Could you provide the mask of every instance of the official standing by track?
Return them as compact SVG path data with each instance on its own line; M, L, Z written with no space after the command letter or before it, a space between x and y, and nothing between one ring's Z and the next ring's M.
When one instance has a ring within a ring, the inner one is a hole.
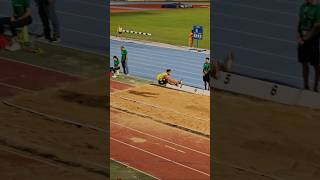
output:
M51 42L60 42L60 26L58 18L56 12L56 0L35 0L36 4L37 4L38 10L39 15L42 22L43 28L43 35L45 38L46 39ZM51 31L50 24L52 24L53 32L53 34L51 34Z
M318 85L320 69L319 64L320 53L319 50L319 34L314 33L315 29L319 28L320 24L320 7L315 0L307 0L300 8L298 26L297 38L298 46L298 59L301 64L302 62L302 68L304 83L304 88L308 90L309 88L309 64L313 66L315 71L315 80L313 90L318 93Z
M204 64L203 65L203 79L205 90L210 90L210 76L211 68L210 59L207 57L205 60Z
M121 62L123 70L123 72L126 76L129 72L128 69L128 52L124 46L121 46Z

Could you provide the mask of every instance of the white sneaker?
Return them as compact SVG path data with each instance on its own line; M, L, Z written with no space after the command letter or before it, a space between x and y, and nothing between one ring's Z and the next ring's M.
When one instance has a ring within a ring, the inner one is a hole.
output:
M8 45L4 48L7 50L12 51L16 51L21 49L21 45L17 42L14 42L10 45Z

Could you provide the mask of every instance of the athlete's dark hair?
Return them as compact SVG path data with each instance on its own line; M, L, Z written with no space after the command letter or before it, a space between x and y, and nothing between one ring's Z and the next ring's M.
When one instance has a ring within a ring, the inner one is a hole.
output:
M166 72L171 72L171 69L167 69Z
M206 57L206 60L209 60L209 57Z

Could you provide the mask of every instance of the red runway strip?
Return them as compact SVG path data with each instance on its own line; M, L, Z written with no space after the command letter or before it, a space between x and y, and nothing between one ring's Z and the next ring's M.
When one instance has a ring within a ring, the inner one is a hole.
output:
M5 85L0 85L0 98L4 98L11 97L18 93L19 92L21 91L19 90L11 87L3 86Z
M161 131L161 128L157 130L150 130L154 133L147 132L143 125L140 124L139 128L127 127L128 125L124 125L121 123L115 122L111 122L111 157L116 160L123 162L131 166L161 179L179 179L183 180L190 179L205 180L210 179L209 175L210 173L210 160L209 153L201 150L209 150L209 140L173 128L167 127L165 132ZM155 135L161 135L159 137Z
M126 84L115 81L112 81L111 79L110 84L110 89L123 90L125 90L129 88L133 87L133 86Z
M71 76L66 74L34 66L14 61L0 59L0 68L1 66L0 75L0 82L31 90L35 90L35 91L57 86L62 83L70 81L77 81L81 78Z

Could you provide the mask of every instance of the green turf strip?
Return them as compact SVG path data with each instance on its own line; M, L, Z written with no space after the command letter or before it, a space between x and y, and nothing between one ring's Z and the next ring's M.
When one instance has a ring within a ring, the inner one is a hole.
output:
M111 35L115 36L119 25L123 27L123 29L128 30L132 30L142 32L151 33L151 36L147 36L124 33L122 36L135 39L141 39L145 40L165 43L175 45L188 46L188 34L192 29L194 25L202 25L204 28L204 39L198 42L200 48L210 49L210 8L198 8L196 9L181 9L159 10L147 11L139 12L117 13L112 13L110 20L110 31ZM194 46L196 43L194 41Z
M110 166L111 180L116 180L121 178L121 180L153 180L155 179L151 177L142 173L142 172L137 171L124 165L117 162L111 160L110 162Z
M61 47L45 43L33 42L43 51L40 53L35 53L31 52L26 49L21 50L12 52L8 51L0 51L0 58L9 58L18 61L43 67L50 68L56 70L89 78L93 78L100 77L106 74L108 70L108 64L109 60L108 57L91 53L81 51L68 48Z

